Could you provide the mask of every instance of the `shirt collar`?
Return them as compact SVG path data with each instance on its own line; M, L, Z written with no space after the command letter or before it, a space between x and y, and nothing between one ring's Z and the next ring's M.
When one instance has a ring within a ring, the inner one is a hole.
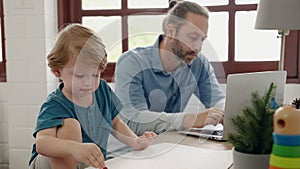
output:
M153 71L156 72L162 72L163 70L163 69L160 57L159 47L160 43L163 39L164 37L163 35L159 35L159 36L155 42L153 46L152 57L153 58L152 63Z

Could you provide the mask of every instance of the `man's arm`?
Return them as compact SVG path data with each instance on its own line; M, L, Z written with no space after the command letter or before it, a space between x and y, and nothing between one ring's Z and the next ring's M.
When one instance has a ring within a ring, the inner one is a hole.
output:
M135 57L129 56L125 54L119 58L121 58L118 62L116 67L115 80L115 91L117 95L121 100L123 102L124 106L120 113L120 116L127 124L137 135L141 135L146 131L153 131L157 133L161 133L168 130L173 130L180 129L181 127L184 114L182 113L176 113L168 114L164 112L157 112L149 111L147 103L144 92L143 83L148 83L144 78L143 80L141 75L145 69L150 69L146 67L148 66L143 66L137 61Z
M116 93L123 103L125 107L120 111L120 116L134 132L138 135L140 135L146 131L153 131L158 134L170 130L177 130L184 129L190 127L204 127L202 126L208 123L213 124L219 119L212 119L208 114L212 111L206 110L195 114L188 114L181 112L176 113L154 112L149 110L145 96L143 83L149 83L150 79L143 79L142 76L143 70L148 69L147 65L143 65L134 57L129 57L125 54L120 59L117 64L115 76L115 88ZM211 95L207 98L211 100ZM206 97L203 93L204 98L206 99Z
M196 69L197 70L193 70L195 74L195 79L196 77L197 81L198 90L194 93L204 105L207 108L216 107L219 109L224 110L225 106L225 95L223 90L220 86L218 81L215 75L214 70L212 66L208 60L204 55L201 55L197 61L195 61L195 64L192 69ZM201 67L201 70L199 70L199 67Z
M129 106L124 106L124 107L120 113L121 118L126 120L128 126L138 135L140 135L147 131L152 131L158 134L170 130L177 130L181 129L182 124L185 114L183 113L173 113L159 112L155 112L147 110L142 111L134 110L130 108L128 109Z

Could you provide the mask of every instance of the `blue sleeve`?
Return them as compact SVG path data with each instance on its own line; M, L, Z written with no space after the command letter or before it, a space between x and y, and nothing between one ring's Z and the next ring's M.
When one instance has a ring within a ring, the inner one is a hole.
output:
M198 89L195 93L195 94L204 105L207 109L213 106L219 101L225 98L225 96L224 92L220 86L218 81L215 75L214 70L212 66L206 57L202 55L200 55L199 59L195 60L195 64L196 65L191 68L196 70L192 71L195 72L195 77L199 80L197 81Z
M41 130L58 126L62 126L63 124L63 120L66 118L75 118L75 115L69 110L73 109L67 106L69 105L62 105L64 104L58 101L60 100L50 99L48 101L43 104L41 108L38 116L37 121L36 127L34 131L33 136L36 137L37 132Z
M121 119L138 135L142 135L146 131L153 131L157 133L161 133L167 130L179 129L181 126L183 118L184 113L168 113L159 111L150 111L148 108L147 100L145 91L147 87L152 86L148 83L153 83L151 76L144 75L146 73L153 72L154 67L146 61L147 55L151 54L151 48L138 51L134 50L129 51L123 54L118 61L116 66L115 81L115 87L117 96L119 96L124 105L124 107L120 114ZM146 76L149 78L144 78Z

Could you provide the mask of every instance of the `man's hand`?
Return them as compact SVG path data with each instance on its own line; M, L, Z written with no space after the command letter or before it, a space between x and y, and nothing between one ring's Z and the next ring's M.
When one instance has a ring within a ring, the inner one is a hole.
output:
M224 113L222 110L215 108L209 108L211 109L206 109L202 111L195 114L186 114L184 117L182 125L182 129L187 129L193 127L199 128L204 127L204 126L209 124L216 125L219 123L221 123L223 124L224 117Z

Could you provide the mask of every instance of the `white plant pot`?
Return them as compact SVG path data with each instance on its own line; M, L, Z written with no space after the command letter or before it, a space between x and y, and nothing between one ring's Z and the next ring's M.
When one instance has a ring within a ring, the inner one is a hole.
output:
M243 153L239 152L234 149L233 150L233 168L236 169L267 169L269 168L269 164L270 154L251 154Z

